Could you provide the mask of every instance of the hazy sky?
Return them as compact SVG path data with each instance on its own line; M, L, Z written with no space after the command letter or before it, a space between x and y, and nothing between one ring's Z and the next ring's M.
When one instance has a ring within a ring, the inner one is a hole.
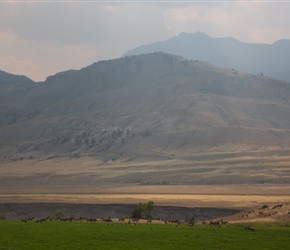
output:
M10 73L25 75L36 81L43 81L47 76L69 69L79 69L100 60L114 59L120 57L127 51L141 45L158 41L162 41L177 35L182 32L194 33L200 31L212 37L221 37L230 36L244 42L265 43L272 43L280 39L290 39L290 1L175 1L86 1L82 0L70 1L21 1L0 1L0 69Z

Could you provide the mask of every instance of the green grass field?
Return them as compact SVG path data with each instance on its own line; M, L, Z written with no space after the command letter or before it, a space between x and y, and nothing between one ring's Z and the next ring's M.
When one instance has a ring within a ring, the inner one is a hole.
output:
M229 224L216 228L212 228L208 225L195 225L193 228L186 225L137 224L117 223L110 224L99 222L95 223L79 222L59 222L55 221L51 222L36 223L32 221L25 223L18 221L6 221L0 221L0 249L10 250L57 249L76 249L80 250L91 249L177 249L265 249L290 249L290 224L252 224L255 228L255 232L244 230L244 225L233 225Z

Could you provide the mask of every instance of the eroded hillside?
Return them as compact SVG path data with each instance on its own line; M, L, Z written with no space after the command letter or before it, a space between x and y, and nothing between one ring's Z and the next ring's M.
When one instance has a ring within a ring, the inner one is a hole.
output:
M199 159L203 161L245 157L283 156L288 154L290 143L290 104L290 84L263 76L249 75L235 70L218 68L203 62L186 60L178 56L161 53L149 54L99 62L77 71L73 70L59 73L50 77L43 83L30 83L26 85L1 85L0 148L2 163L24 159L39 159L92 157L103 163L108 162L126 163L137 162L150 162L175 161L173 165L175 170L180 161L186 162L183 180L192 183L186 177L191 168L201 167L196 163L189 163ZM167 177L165 183L177 182ZM250 168L255 164L254 161L246 167ZM138 181L146 183L146 179ZM167 175L170 176L169 166Z

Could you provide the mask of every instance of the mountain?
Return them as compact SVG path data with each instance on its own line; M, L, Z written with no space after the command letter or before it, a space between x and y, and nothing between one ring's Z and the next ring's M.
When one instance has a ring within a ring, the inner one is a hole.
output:
M207 62L220 67L229 68L233 68L242 71L255 74L262 74L278 78L290 82L290 40L283 39L271 44L266 44L244 43L230 37L218 38L213 38L201 32L195 33L182 33L174 37L164 41L141 46L127 52L123 56L135 55L139 55L143 53L151 53L158 51L180 55L190 60L198 60Z
M124 169L119 167L113 168L112 173L104 172L105 179L116 182L159 183L212 183L217 182L226 183L251 181L256 182L268 180L268 174L279 170L272 166L284 166L287 162L284 157L290 152L290 84L264 76L244 73L236 70L220 68L200 61L187 60L182 57L161 52L135 56L127 56L117 59L97 62L80 70L70 70L48 77L45 82L24 84L13 88L8 85L1 86L0 101L0 153L2 162L12 162L27 159L51 159L80 158L93 157L103 164L111 162L113 166L130 165L130 170L124 176ZM270 179L274 182L285 181L276 175ZM226 167L233 168L242 173L234 174ZM254 165L260 174L252 176ZM267 158L273 155L281 160ZM260 170L261 164L265 164L265 170ZM288 174L281 174L289 181ZM95 166L93 171L99 171Z
M17 121L19 117L22 117L25 112L25 108L21 105L23 104L18 105L17 103L21 103L23 93L29 90L34 87L36 83L30 79L25 76L16 75L5 72L0 70L0 126L5 125L13 124Z
M34 81L30 79L25 76L21 75L16 75L5 72L0 70L0 86L5 85L21 85L34 83Z

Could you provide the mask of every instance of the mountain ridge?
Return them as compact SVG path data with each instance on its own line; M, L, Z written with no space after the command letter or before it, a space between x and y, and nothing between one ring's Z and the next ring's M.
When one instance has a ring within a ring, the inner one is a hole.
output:
M25 100L18 103L15 99L12 106L18 105L28 109L23 113L26 118L20 117L18 122L33 120L43 117L60 119L64 116L70 117L94 115L96 123L101 123L99 118L110 119L104 123L112 124L119 123L131 126L130 122L120 122L121 117L131 116L135 121L139 119L138 109L143 111L145 116L149 115L147 123L150 119L155 119L159 125L164 125L173 128L171 124L175 118L171 117L175 112L176 119L180 120L178 112L186 114L193 113L196 106L201 116L195 123L194 127L204 126L211 127L212 121L201 121L207 117L214 114L217 124L235 126L245 124L258 127L265 122L270 126L274 122L270 116L264 121L254 118L253 114L249 115L250 120L242 119L227 107L223 106L223 101L236 107L235 98L245 105L244 98L257 102L261 108L264 104L275 111L278 106L282 114L286 113L290 96L290 89L288 84L269 78L261 76L247 75L241 72L219 68L208 64L196 61L189 61L181 57L164 53L153 53L140 56L134 56L118 59L98 62L77 71L66 71L47 78L45 82L37 85L26 91L27 99L21 95ZM159 111L159 117L164 117L165 124L158 116L154 118L152 116L165 103L172 103L167 115ZM288 118L279 119L275 128L287 129ZM209 101L222 102L218 104L210 103L206 100L210 95ZM247 117L250 111L245 112L241 110L239 112ZM143 124L144 128L142 133L146 133L147 129ZM28 116L29 111L35 115ZM105 99L111 97L111 102ZM210 107L209 111L202 110ZM203 107L200 111L198 106ZM119 106L124 108L119 110ZM189 128L193 125L188 124Z
M279 79L290 82L290 79L287 74L278 74L281 72L289 72L290 59L290 40L284 39L279 40L271 44L247 43L242 42L232 37L213 38L201 32L193 33L182 33L166 40L145 45L142 45L125 53L123 56L130 55L136 55L144 53L152 53L156 51L161 51L180 55L189 60L198 60L205 61L220 67L227 68L234 68L249 73L258 74L262 73L266 75L279 77Z
M27 77L23 75L17 75L13 74L0 70L0 87L1 85L16 84L35 83L34 81Z

